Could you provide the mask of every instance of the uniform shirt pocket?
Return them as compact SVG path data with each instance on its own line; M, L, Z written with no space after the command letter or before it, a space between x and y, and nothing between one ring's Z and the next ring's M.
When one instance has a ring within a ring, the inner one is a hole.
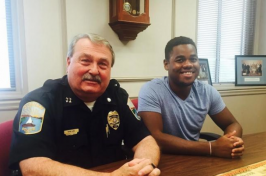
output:
M60 162L74 165L78 166L83 167L84 163L89 163L88 160L89 157L90 159L90 152L87 135L85 134L78 134L69 136L64 136L59 140L57 156L57 160Z

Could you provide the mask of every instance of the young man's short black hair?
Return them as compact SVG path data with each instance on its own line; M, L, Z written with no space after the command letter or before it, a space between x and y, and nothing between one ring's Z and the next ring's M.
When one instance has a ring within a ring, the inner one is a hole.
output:
M168 60L169 60L170 56L170 54L175 46L186 44L190 44L194 46L196 50L197 53L197 49L196 45L193 40L187 37L181 36L180 37L176 37L170 40L167 44L165 48L165 59Z

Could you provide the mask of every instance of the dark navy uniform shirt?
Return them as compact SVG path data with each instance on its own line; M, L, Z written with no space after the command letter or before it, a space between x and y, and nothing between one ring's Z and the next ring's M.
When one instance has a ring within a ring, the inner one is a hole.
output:
M12 142L10 156L10 168L14 169L18 169L18 163L22 160L33 157L47 157L60 162L82 167L88 168L120 160L126 158L121 146L122 141L130 149L144 138L150 134L142 121L135 117L127 104L128 99L128 95L124 89L122 89L116 80L111 80L107 89L96 101L92 111L74 94L69 86L66 75L62 79L52 80L47 80L42 87L31 92L22 99L19 110L14 120Z

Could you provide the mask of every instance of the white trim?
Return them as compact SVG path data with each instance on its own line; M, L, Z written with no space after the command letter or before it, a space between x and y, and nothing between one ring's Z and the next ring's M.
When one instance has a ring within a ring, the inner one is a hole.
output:
M176 26L175 22L176 18L175 19L176 13L176 0L172 0L172 12L171 19L172 17L171 24L171 38L174 38L175 36L175 24Z
M16 24L12 25L17 27L14 35L17 40L13 41L18 43L15 46L14 44L15 48L14 52L18 54L15 54L15 55L19 60L16 65L16 81L18 84L17 92L18 90L23 97L28 91L27 71L26 54L25 34L24 19L23 1L19 0L15 0L17 1L12 1L16 7L15 11L13 13L17 14L16 15Z
M261 40L260 36L261 30L260 31L262 24L263 24L261 19L262 9L262 4L261 0L259 0L257 1L256 12L256 16L255 21L256 19L255 25L255 29L254 42L254 46L253 50L254 54L258 55L260 54L259 50L260 46L260 40Z
M235 96L253 95L262 94L266 94L266 86L236 86L233 84L214 84L213 87L214 87L218 90L222 97Z
M19 105L20 101L20 99L15 99L17 100L4 101L0 101L0 111L5 111L14 110L18 110Z
M198 44L198 11L199 7L198 9L199 4L199 0L197 0L196 3L196 17L195 24L196 22L195 35L195 39L194 41L197 47Z
M66 64L67 66L66 57L68 48L67 39L67 25L66 8L66 0L62 0L60 1L61 5L61 18L62 24L61 22L62 28L62 43L63 59L63 63L64 67L63 72L64 70L63 75L66 73Z

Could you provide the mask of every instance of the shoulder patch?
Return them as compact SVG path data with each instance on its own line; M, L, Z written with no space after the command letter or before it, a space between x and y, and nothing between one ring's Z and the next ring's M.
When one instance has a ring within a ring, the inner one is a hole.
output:
M24 105L21 112L19 126L19 132L23 133L24 134L32 134L39 133L42 129L43 120L44 120L45 109L40 103L32 101L33 102L29 102Z
M137 111L135 107L129 98L128 99L127 105L129 106L129 107L131 111L136 118L137 120L141 120L140 116L137 115Z

